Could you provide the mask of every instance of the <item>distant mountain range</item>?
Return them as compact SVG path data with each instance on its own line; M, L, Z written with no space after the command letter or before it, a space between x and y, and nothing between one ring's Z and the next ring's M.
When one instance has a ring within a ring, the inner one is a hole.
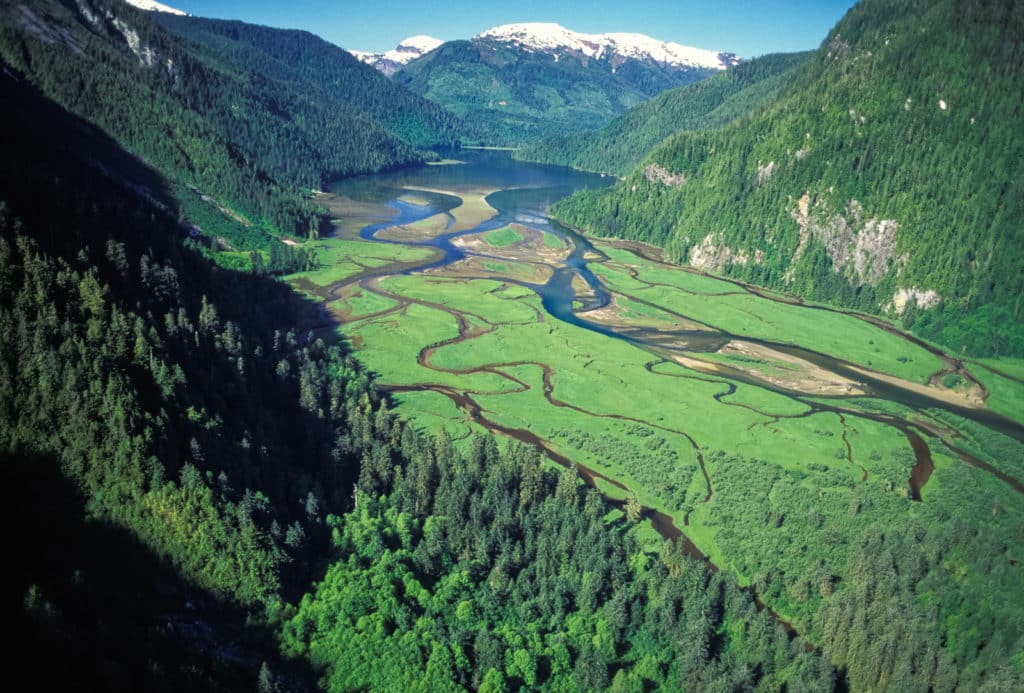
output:
M459 126L465 142L519 146L544 138L598 129L617 116L665 90L696 82L740 63L734 53L687 46L633 33L584 34L553 23L518 23L493 27L466 41L445 41L422 34L403 39L395 49L384 52L346 51L361 62L392 78L394 82L450 111L473 127ZM430 146L436 127L423 125L419 114L410 129L408 118L383 114L380 119L415 144ZM237 42L230 47L231 35L211 36L190 28L183 32L215 49L230 48L236 58L246 60ZM160 13L168 20L185 12L152 0L128 0L135 7ZM351 68L339 61L339 69L346 72ZM172 28L182 32L186 26L179 23ZM302 69L298 62L290 68Z
M628 60L648 61L665 66L684 68L724 69L739 62L735 54L685 46L677 43L663 41L642 34L626 33L586 34L570 30L556 23L515 23L490 28L475 36L472 40L490 40L504 43L526 51L551 55L556 62L565 53L601 60L606 59L620 64ZM418 35L403 39L394 50L379 53L350 50L360 61L372 65L389 76L411 62L442 45L443 41L426 35ZM134 0L141 5L149 0Z
M600 60L606 60L619 65L628 60L636 60L685 69L700 68L721 70L740 62L735 54L686 46L676 43L663 41L639 33L622 33L586 34L573 31L554 23L517 23L490 28L473 38L480 40L485 39L509 44L524 50L552 55L556 61L564 54L572 54Z
M382 53L376 53L353 50L348 51L361 61L374 67L389 77L409 63L441 45L444 41L425 35L418 35L407 38L400 42L395 49Z
M698 81L740 62L734 53L690 47L631 33L583 34L552 23L522 23L493 27L468 40L451 41L437 45L428 37L408 38L394 51L383 54L353 53L412 91L481 126L493 144L520 145L540 138L599 128L617 115L665 90Z

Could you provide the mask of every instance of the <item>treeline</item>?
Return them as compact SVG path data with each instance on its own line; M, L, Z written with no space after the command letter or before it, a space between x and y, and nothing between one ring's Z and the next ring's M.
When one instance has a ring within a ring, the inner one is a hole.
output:
M38 97L27 85L0 74L0 136L5 154L0 163L0 448L8 503L4 514L20 523L19 544L26 546L5 592L4 608L35 648L17 662L49 665L26 673L41 682L66 676L95 689L154 690L253 688L261 668L271 683L282 675L268 620L284 599L298 599L324 556L326 514L346 509L365 443L383 406L367 377L333 339L321 340L308 330L320 320L316 309L279 281L217 268L187 239L173 209L162 209L120 182L146 180L151 198L165 198L155 176L98 130ZM78 672L56 669L43 652L66 653L76 663L89 653ZM22 496L62 506L43 515ZM74 536L95 543L89 552L65 545ZM57 470L71 488L52 478Z
M719 130L677 133L653 151L645 161L676 177L672 186L641 168L612 190L580 193L555 206L560 219L596 234L626 237L660 244L675 262L691 261L696 247L716 271L816 299L876 312L892 309L898 289L934 290L938 306L911 304L900 316L906 326L961 353L1024 355L1024 309L1019 300L1024 284L1024 193L1021 188L1024 141L1019 137L1020 95L1024 89L1024 10L995 0L971 3L868 0L856 6L831 33L812 62L772 105ZM895 240L885 237L882 220L896 222Z
M580 169L624 175L637 166L653 148L669 136L681 130L694 130L720 127L773 100L793 76L795 70L812 58L813 52L773 54L740 63L724 72L695 83L666 91L631 109L596 131L548 138L522 147L514 155L516 159L569 166Z

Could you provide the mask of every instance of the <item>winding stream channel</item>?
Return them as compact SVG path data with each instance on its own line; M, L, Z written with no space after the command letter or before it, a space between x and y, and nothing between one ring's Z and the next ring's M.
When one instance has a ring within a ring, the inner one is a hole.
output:
M913 452L915 461L908 480L910 498L918 502L935 469L929 440L940 442L965 463L994 476L1024 494L1024 483L969 453L960 443L961 433L926 411L938 409L975 422L1024 442L1024 426L981 406L973 406L827 354L794 344L733 334L647 300L641 295L610 289L590 265L608 261L608 255L585 237L547 218L546 211L553 202L578 188L608 185L613 179L553 167L520 164L501 153L460 154L467 164L429 167L339 182L324 199L339 217L352 202L371 209L357 237L376 243L429 249L427 259L367 268L325 287L297 279L295 284L329 303L354 286L394 302L395 306L359 316L359 321L403 312L414 303L454 316L459 335L420 349L418 365L450 376L487 373L508 383L508 392L523 392L532 386L510 370L524 365L541 369L544 399L553 407L568 408L585 415L642 424L686 439L691 445L707 488L701 503L708 503L714 492L700 445L690 434L674 426L594 411L555 397L551 366L533 354L523 354L520 359L464 369L443 368L430 362L437 350L491 333L499 327L485 316L454 309L442 302L410 297L386 289L380 282L389 275L415 275L444 270L471 257L493 265L508 258L476 245L470 251L461 239L515 224L564 239L569 253L553 263L542 258L524 262L545 266L546 281L534 281L493 270L484 277L526 289L540 297L536 321L560 321L639 347L652 355L644 368L659 375L703 381L721 387L714 399L721 404L745 408L774 422L832 412L840 420L846 461L857 468L860 481L868 481L869 470L857 461L847 435L848 419L863 418L899 431ZM805 363L855 384L856 392L822 394L784 385L751 371L716 362L713 369L658 371L662 364L689 364L738 340ZM555 463L576 467L587 484L597 489L599 481L628 493L622 482L570 459L534 431L501 423L477 401L478 396L495 394L447 384L384 384L380 388L390 392L431 391L447 397L470 420L491 431L537 447ZM716 278L731 285L735 294L750 294L782 304L842 314L871 324L933 354L944 366L931 380L953 373L983 392L982 387L960 361L877 318L829 307L804 305L800 299L762 290L738 281ZM591 319L588 315L612 304L616 295L663 312L694 328L674 331ZM730 398L740 384L758 385L800 403L807 408L798 414L771 414ZM667 514L645 506L643 514L662 537L681 541L687 553L715 568L713 562L685 535L690 513L683 515L681 525ZM445 192L471 189L496 212L463 224L456 209L466 200ZM625 250L646 261L677 272L697 272L664 263L657 249L633 243L608 241L606 246ZM434 235L397 237L390 230L408 227L443 214L448 220ZM856 399L866 397L895 402L914 416L858 409ZM633 274L633 279L650 287L657 285ZM606 497L609 503L621 508L623 501Z

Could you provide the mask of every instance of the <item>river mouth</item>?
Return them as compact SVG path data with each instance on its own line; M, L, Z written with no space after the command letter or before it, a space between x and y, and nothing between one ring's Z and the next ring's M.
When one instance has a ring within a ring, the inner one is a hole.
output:
M344 303L335 313L386 390L402 401L418 398L424 421L457 420L536 446L558 464L577 465L582 477L618 506L626 492L640 491L646 517L660 537L682 541L690 554L714 567L722 552L709 533L716 480L728 472L721 462L705 463L706 453L733 444L766 450L785 467L804 464L785 457L806 455L835 478L841 474L851 490L882 477L911 504L928 502L929 483L937 469L936 456L969 466L1019 494L1024 488L1014 473L984 460L962 445L963 433L935 411L963 418L1020 441L1024 426L987 409L972 380L961 391L937 387L937 373L967 372L962 363L870 316L800 304L800 300L662 263L642 246L588 239L547 218L548 206L573 190L609 184L611 180L558 168L518 164L502 154L466 155L467 164L392 173L340 183L323 199L338 217L348 204L358 207L358 220L339 221L339 235L370 248L419 253L418 258L370 267L314 287L302 276L293 281L329 304ZM823 314L812 321L834 320L878 344L870 356L903 348L908 362L893 357L874 366L856 350L836 351L826 339L797 344L778 332L757 333L758 311ZM650 457L634 440L657 441L691 476L659 486L658 478L600 462L617 445L645 465ZM754 328L724 324L704 305L718 302L738 316L747 311ZM886 464L886 448L898 447L912 460L904 466ZM604 363L629 348L644 355L621 367ZM696 387L709 404L673 407ZM617 397L585 382L602 378L623 394ZM722 418L721 435L707 418ZM780 440L794 440L790 453Z

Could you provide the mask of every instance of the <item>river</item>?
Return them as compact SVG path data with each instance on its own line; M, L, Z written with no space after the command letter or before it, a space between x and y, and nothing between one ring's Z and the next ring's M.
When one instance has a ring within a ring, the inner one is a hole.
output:
M679 363L678 356L701 358L738 339L792 357L858 384L858 393L829 396L780 385L754 372L716 363L712 373L693 372L681 377L721 384L724 389L713 398L720 403L735 392L738 385L753 384L804 404L807 412L774 418L802 418L829 411L840 418L846 460L868 481L868 469L856 461L845 430L848 418L864 419L899 431L915 459L907 483L910 500L918 502L935 469L931 447L939 441L965 463L997 478L1024 494L1024 483L964 450L958 431L925 413L929 410L943 410L974 421L1018 440L1024 440L1024 426L985 408L966 406L847 361L797 344L737 335L705 324L673 341L654 328L625 327L589 318L612 301L615 293L589 267L609 259L600 246L547 217L551 204L576 190L611 185L615 179L561 168L516 162L505 152L459 152L463 164L420 167L342 181L331 187L332 212L343 214L350 208L360 208L359 238L376 243L426 248L431 251L429 259L370 268L317 291L327 302L354 284L402 305L403 297L379 287L379 279L393 274L421 275L426 271L441 271L472 256L490 258L478 248L470 252L459 238L517 224L565 239L571 251L558 262L548 263L549 278L533 282L495 270L489 278L529 289L538 296L544 313L537 318L564 322L645 349L653 358L645 365L649 372L662 363ZM541 354L523 353L514 361L464 369L439 369L428 362L437 349L480 336L484 332L441 300L416 302L454 316L459 324L459 336L423 348L418 365L452 375L484 373L499 375L526 390L531 386L508 372L515 366L537 366L543 370L544 398L551 406L576 410L584 415L638 423L687 438L692 447L706 484L703 504L713 496L712 481L704 464L701 447L687 432L658 423L595 411L555 398L551 369ZM618 479L578 463L531 429L504 424L477 401L474 392L448 384L391 384L382 388L395 393L429 390L447 397L470 420L491 431L537 447L558 464L575 465L587 485L629 491ZM715 565L685 533L690 512L680 519L646 506L642 513L662 537L680 541L687 553L715 569ZM803 306L808 310L827 310L869 323L934 354L950 372L971 377L962 362L872 316L821 306ZM411 226L439 215L448 215L447 227L428 237L382 238L384 230ZM474 195L498 212L475 223L458 225L459 205ZM864 410L855 405L860 396L896 402L913 415ZM782 304L802 306L801 299L770 292L725 279L742 291ZM695 271L663 264L655 249L636 244L616 243L639 257L677 271ZM622 500L608 497L609 502L621 508ZM683 313L678 318L697 323ZM727 442L711 441L720 448Z

